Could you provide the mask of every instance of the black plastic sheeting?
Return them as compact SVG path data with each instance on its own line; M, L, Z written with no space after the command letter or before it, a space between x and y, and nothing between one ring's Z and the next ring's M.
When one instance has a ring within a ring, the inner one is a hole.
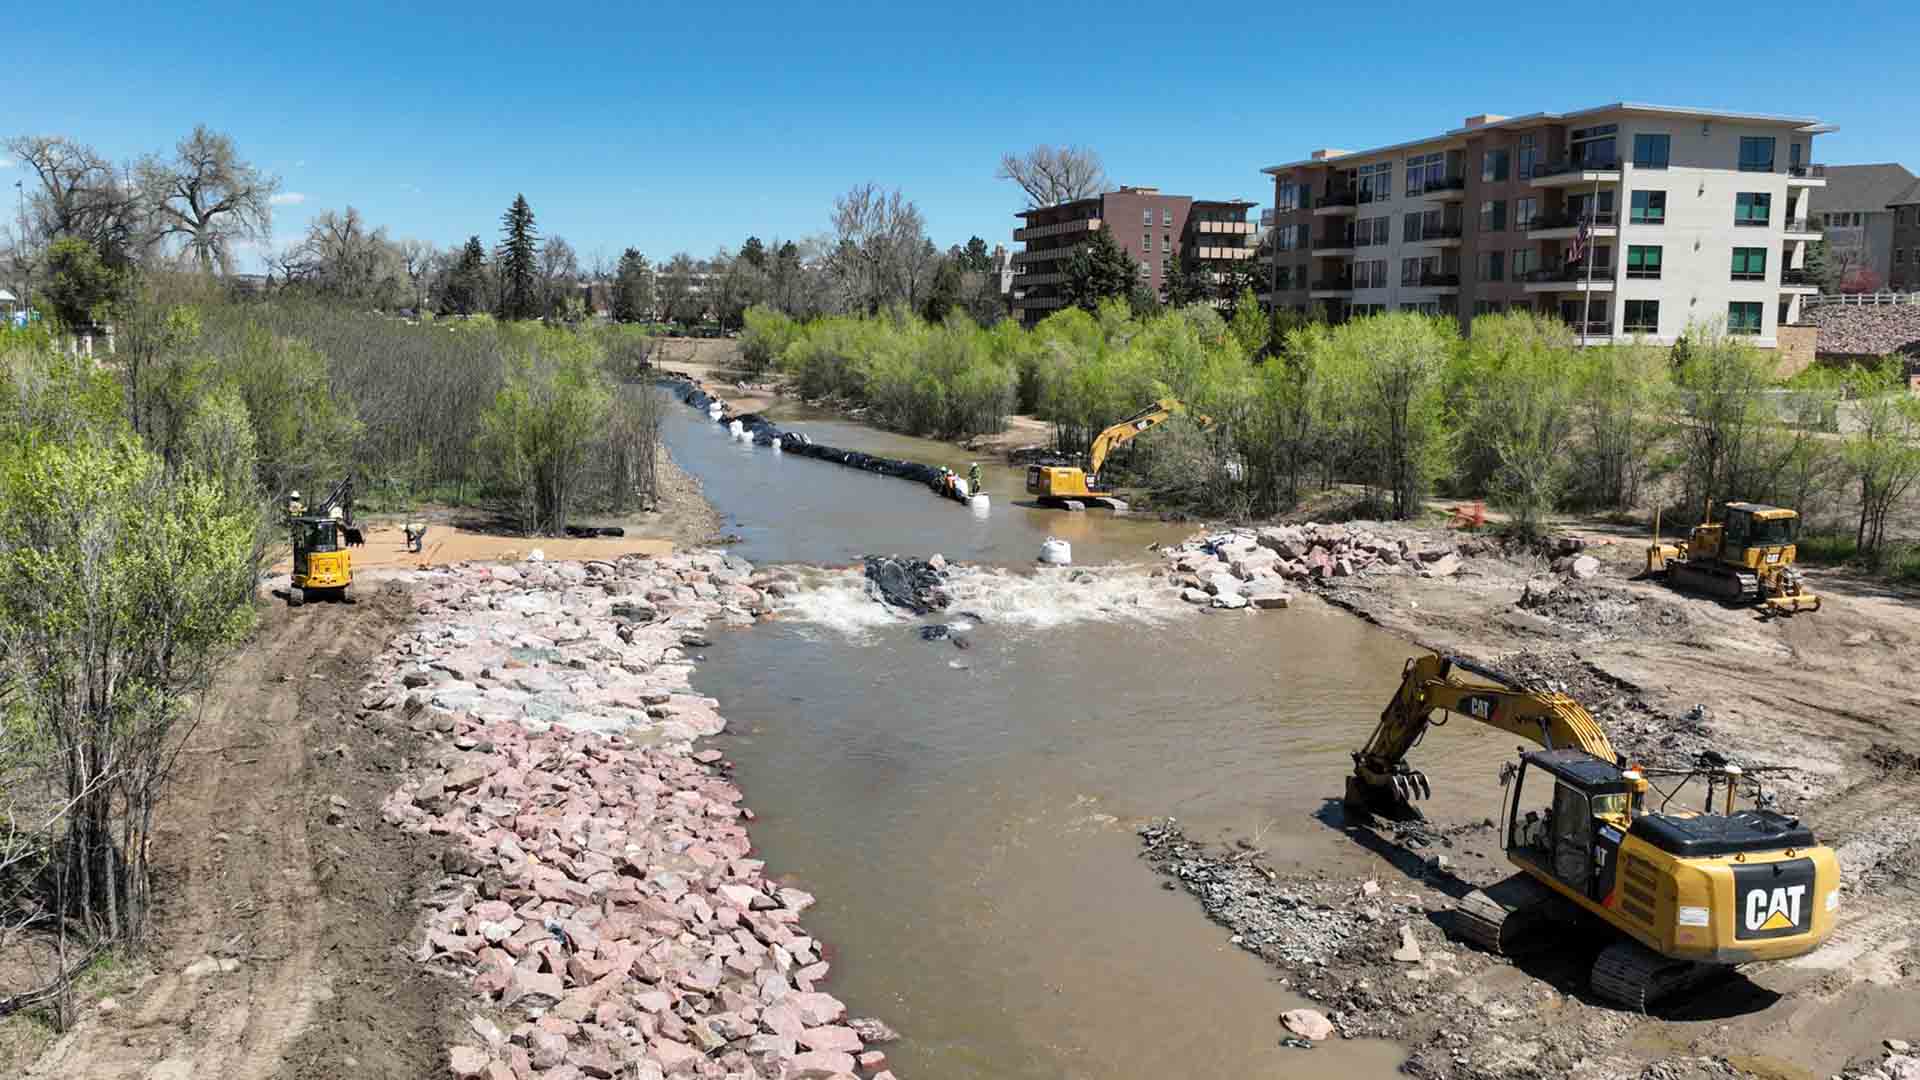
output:
M801 432L784 432L759 414L730 415L723 411L716 422L724 426L738 420L757 446L770 446L777 441L785 452L923 484L936 493L965 502L945 488L943 470L928 465L832 447L814 442ZM678 380L673 388L685 403L705 412L716 399L690 381Z
M944 589L945 575L926 561L908 557L870 555L865 557L864 570L871 589L889 606L909 611L916 615L927 615L946 608L952 601Z

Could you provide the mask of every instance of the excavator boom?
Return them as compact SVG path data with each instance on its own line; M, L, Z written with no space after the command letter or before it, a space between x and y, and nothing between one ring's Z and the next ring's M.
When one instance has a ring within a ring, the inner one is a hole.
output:
M1430 727L1446 723L1445 718L1435 719L1436 712L1460 715L1529 740L1549 749L1578 749L1611 765L1617 757L1602 728L1579 703L1563 694L1517 688L1512 677L1460 657L1430 654L1408 660L1400 685L1364 748L1354 754L1355 772L1348 785L1347 804L1355 809L1397 819L1417 816L1409 802L1431 793L1423 774L1411 768L1405 759ZM1461 671L1478 677L1485 682L1469 681L1458 676Z
M1164 398L1131 416L1108 427L1095 438L1089 450L1088 472L1097 477L1111 451L1172 418L1187 411L1183 403L1173 398ZM1203 426L1211 426L1211 420L1203 416L1197 418Z

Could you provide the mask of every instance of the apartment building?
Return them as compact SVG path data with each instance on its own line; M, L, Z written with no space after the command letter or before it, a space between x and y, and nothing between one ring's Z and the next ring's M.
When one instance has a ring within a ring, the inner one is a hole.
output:
M1012 234L1025 248L1012 256L1014 315L1027 327L1069 303L1065 295L1067 261L1090 241L1091 233L1103 229L1140 264L1141 285L1155 295L1164 295L1172 271L1181 259L1196 259L1220 282L1235 269L1252 266L1256 230L1246 213L1256 204L1243 200L1211 200L1163 194L1155 187L1122 186L1118 190L1050 207L1030 209L1016 215L1025 223Z
M1917 183L1914 175L1897 163L1828 166L1823 172L1828 186L1813 199L1813 219L1822 227L1829 260L1839 267L1845 288L1884 288L1893 280L1895 250L1894 237L1896 213L1892 204Z
M1809 216L1809 195L1826 184L1812 162L1812 137L1835 129L1810 119L1620 103L1571 112L1473 116L1442 134L1366 151L1318 150L1303 160L1264 169L1276 184L1268 295L1273 303L1303 310L1321 304L1336 318L1404 308L1454 316L1466 327L1475 314L1524 308L1559 315L1589 344L1639 335L1669 344L1694 323L1718 322L1766 347L1774 346L1776 327L1797 317L1801 297L1818 291L1803 272L1807 244L1820 236Z
M1917 181L1904 192L1893 198L1889 205L1893 217L1891 251L1891 264L1886 286L1901 291L1920 291L1920 181Z

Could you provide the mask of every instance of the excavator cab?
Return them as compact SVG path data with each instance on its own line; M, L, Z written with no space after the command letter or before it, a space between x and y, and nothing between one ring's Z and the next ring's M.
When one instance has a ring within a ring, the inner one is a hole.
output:
M1522 755L1508 796L1505 844L1511 860L1552 878L1579 894L1599 902L1610 892L1617 851L1630 818L1630 806L1646 783L1618 767L1577 749L1533 751Z
M340 483L312 512L290 516L289 523L293 552L293 565L289 603L297 606L306 600L323 596L351 603L352 574L350 548L363 542L362 532L353 520L353 485L349 477Z

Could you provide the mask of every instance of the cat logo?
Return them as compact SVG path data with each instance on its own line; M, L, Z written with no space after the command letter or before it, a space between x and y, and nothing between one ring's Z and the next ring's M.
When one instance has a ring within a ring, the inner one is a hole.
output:
M1744 917L1746 929L1753 932L1790 930L1800 925L1800 914L1807 887L1803 884L1772 888L1753 888L1746 893Z
M1491 698L1476 695L1465 697L1461 699L1459 711L1465 714L1484 721L1492 721L1496 708L1495 702Z

